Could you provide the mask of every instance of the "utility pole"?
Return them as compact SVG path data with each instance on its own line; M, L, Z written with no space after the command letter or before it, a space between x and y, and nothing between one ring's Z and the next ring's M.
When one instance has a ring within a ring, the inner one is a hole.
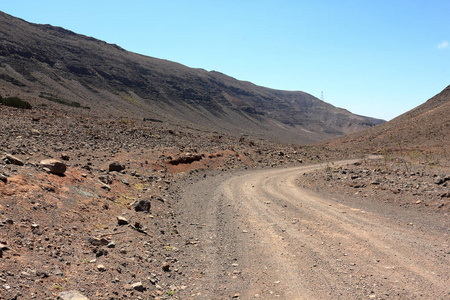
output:
M322 90L321 93L321 100L324 101L324 95Z

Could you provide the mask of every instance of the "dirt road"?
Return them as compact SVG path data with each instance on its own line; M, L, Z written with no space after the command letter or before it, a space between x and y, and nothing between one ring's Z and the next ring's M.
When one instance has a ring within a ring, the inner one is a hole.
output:
M429 215L416 211L392 206L381 201L353 200L340 195L330 198L299 188L296 180L304 173L321 167L314 165L284 169L262 170L215 176L188 185L179 203L178 211L182 212L180 230L186 241L187 264L192 268L190 275L194 286L188 289L189 297L205 299L253 298L272 299L389 299L406 298L441 299L450 298L450 259L449 216L433 214Z

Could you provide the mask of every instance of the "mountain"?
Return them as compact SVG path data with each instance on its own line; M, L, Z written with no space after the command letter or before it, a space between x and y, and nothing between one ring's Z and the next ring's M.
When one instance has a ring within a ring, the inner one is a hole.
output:
M325 146L333 149L366 151L364 152L375 151L381 153L386 149L399 151L410 150L417 150L426 154L437 153L447 156L450 148L450 84L442 91L421 105L411 110L384 124L343 137L324 142Z
M0 12L0 82L3 88L2 95L19 96L36 105L48 105L51 101L90 109L90 113L98 112L116 117L139 118L186 126L192 126L204 130L226 132L299 144L306 144L354 132L380 124L385 121L354 114L326 103L311 95L300 91L281 91L258 86L248 82L240 81L215 71L190 68L177 63L129 52L117 46L58 27L33 24Z

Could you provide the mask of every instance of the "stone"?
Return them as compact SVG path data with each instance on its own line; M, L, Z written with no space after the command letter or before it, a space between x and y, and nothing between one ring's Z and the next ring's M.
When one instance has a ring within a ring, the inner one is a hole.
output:
M434 183L438 185L439 185L445 182L444 180L445 179L439 176L437 176L436 178L435 176Z
M70 159L69 155L65 153L61 153L61 159L67 161Z
M8 180L6 176L0 173L0 181L4 181L2 182L7 183Z
M36 276L43 278L45 278L49 277L49 273L45 270L41 269L40 270L36 270Z
M145 288L142 283L143 282L135 282L137 283L133 283L131 286L133 289L138 291L142 292L146 289Z
M113 171L119 172L125 169L125 166L120 164L121 163L115 162L114 162L109 165L109 170L110 172Z
M111 189L112 188L108 185L104 183L99 181L100 187L101 188L107 191L110 191Z
M65 172L67 168L65 164L62 162L58 160L54 159L45 159L40 162L40 165L45 169L52 173L59 175L63 175Z
M65 291L59 293L57 300L88 300L90 299L81 294L77 291Z
M150 212L151 206L150 200L144 199L142 199L138 201L134 207L135 211L137 212L142 211L146 212Z
M104 255L106 255L104 256L108 255L108 251L105 249L100 249L95 252L96 256L96 257L100 257Z
M24 162L20 159L12 155L8 154L7 154L1 159L3 160L7 163L10 163L16 165L23 166L24 164Z
M98 178L102 183L107 184L112 184L113 182L113 178L109 175L100 175Z
M107 270L105 266L103 264L99 264L98 266L97 264L97 270L101 272L105 272Z
M125 225L129 224L129 221L125 218L121 216L117 216L118 225Z
M90 237L88 239L89 243L90 243L95 246L101 246L108 245L109 243L109 241L104 238Z
M170 270L170 264L166 262L164 262L162 266L162 270L166 272L169 272Z

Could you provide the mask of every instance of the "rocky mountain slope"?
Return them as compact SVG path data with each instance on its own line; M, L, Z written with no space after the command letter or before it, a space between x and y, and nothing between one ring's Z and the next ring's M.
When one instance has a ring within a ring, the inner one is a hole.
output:
M324 102L306 93L274 90L237 80L218 72L189 68L180 64L137 54L126 51L117 45L113 45L57 27L33 24L0 12L0 80L3 96L19 96L34 104L46 105L51 100L107 114L164 121L216 131L244 134L300 144L305 144L350 133L382 123L382 120L359 116Z
M397 152L408 152L412 154L437 154L444 157L448 157L450 146L450 86L447 86L445 89L421 105L390 121L381 125L346 136L338 138L322 143L325 147L337 150L352 151L377 152L381 154L387 150Z

